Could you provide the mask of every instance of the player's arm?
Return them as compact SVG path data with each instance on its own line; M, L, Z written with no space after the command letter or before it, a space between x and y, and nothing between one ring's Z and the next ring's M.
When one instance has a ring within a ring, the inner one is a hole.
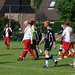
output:
M53 37L53 46L55 50L56 48L56 41L54 31L52 31Z
M61 35L55 40L57 41L63 37L63 35Z
M43 36L41 40L39 43L39 46L42 42L42 40L43 42L45 38Z

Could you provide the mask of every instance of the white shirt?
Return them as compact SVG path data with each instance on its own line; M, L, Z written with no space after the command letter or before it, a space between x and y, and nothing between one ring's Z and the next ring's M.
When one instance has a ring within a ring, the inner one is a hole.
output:
M71 42L69 43L73 42L72 33L72 28L70 27L66 27L68 28L65 28L62 34L62 35L64 39L64 41L69 42Z
M12 30L9 26L9 28L4 28L6 38L7 37L9 36L8 29L12 32Z
M24 31L24 35L23 40L27 40L28 39L32 40L32 36L31 27L29 26L27 26Z

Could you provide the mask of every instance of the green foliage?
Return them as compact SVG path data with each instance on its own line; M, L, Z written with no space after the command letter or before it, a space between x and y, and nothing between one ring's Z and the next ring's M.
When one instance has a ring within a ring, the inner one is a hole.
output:
M36 14L35 19L36 21L41 22L45 21L47 17L46 17L45 13L40 12L42 13L38 14Z
M14 32L11 39L13 41L22 41L23 37L23 33L18 32Z
M61 30L61 22L56 22L53 24L51 24L51 26L56 34L57 33Z
M35 10L35 12L37 12L39 8L42 1L43 0L35 0L34 6Z
M58 11L58 12L60 15L62 20L74 22L72 21L75 21L75 0L56 0L56 7Z
M33 5L34 4L33 8L35 13L37 12L39 8L42 1L43 0L34 0L33 3L34 1ZM27 0L30 2L31 2L31 0Z

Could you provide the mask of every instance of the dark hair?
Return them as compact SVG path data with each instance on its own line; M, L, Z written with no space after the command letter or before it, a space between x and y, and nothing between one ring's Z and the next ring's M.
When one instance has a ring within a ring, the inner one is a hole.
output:
M65 22L64 24L68 26L69 26L69 22Z
M45 21L46 22L50 27L50 21Z
M32 26L34 24L35 26L36 23L37 22L32 20L30 23Z
M5 24L8 25L9 28L9 23L7 23Z

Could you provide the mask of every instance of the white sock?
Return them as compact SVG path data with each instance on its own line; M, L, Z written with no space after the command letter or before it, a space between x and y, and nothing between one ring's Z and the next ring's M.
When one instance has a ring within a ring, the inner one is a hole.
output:
M46 60L46 66L48 66L49 60Z
M49 62L49 60L46 60L46 66L48 66ZM44 56L47 58L49 58L49 55Z
M42 50L39 48L40 53L42 53Z

